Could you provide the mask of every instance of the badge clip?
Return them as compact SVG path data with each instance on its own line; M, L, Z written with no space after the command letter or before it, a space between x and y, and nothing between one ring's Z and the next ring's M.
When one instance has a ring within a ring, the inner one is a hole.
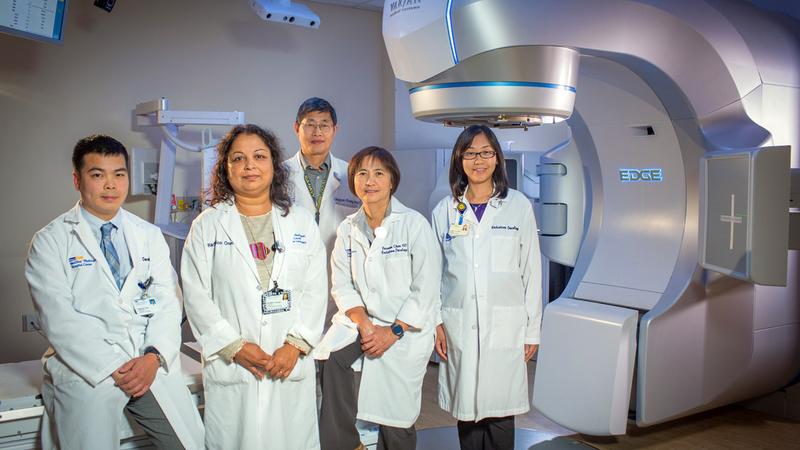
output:
M464 214L466 210L466 205L463 201L459 201L456 208L459 214L458 225L462 225L463 223Z
M287 312L291 310L291 291L279 288L277 281L273 281L274 285L273 288L263 293L261 297L261 305L262 315L267 315L284 312Z
M143 290L142 294L142 298L146 297L149 290L149 287L152 285L153 281L153 277L151 276L146 279L146 280L142 282L138 282L138 287Z

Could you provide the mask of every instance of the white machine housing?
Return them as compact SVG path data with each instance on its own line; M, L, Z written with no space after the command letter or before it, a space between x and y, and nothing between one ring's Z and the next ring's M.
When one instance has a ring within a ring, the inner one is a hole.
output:
M772 146L783 146L775 184L766 179L759 192L786 190L783 173L800 164L800 41L797 21L764 12L747 1L697 0L427 0L423 2L386 2L383 14L384 41L396 76L407 82L416 118L453 125L530 126L548 116L567 118L571 141L541 157L541 249L552 260L575 268L562 296L546 307L533 396L534 407L559 424L583 433L601 435L623 434L632 409L638 426L648 426L774 391L789 382L800 372L800 255L787 247L790 231L773 233L770 251L756 240L744 240L735 252L755 251L763 256L752 260L749 283L702 267L701 256L711 241L701 241L701 216L721 205L701 202L701 160ZM797 223L796 212L782 199L751 198L761 222ZM752 278L766 267L784 268L783 280Z

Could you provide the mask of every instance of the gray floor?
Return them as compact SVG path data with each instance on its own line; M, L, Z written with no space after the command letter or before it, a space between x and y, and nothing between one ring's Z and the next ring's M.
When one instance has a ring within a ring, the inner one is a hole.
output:
M515 450L583 450L593 448L565 437L537 430L518 428L515 431ZM459 450L458 437L456 427L437 427L417 431L418 441L416 450Z

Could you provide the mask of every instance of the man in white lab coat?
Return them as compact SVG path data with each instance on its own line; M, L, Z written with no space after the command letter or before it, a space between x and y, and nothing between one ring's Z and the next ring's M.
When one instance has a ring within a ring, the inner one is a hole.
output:
M347 162L331 155L330 149L337 131L337 118L335 110L329 102L321 98L313 97L304 101L299 107L293 129L298 137L300 149L294 156L284 162L290 173L290 178L292 203L309 211L313 214L320 230L320 234L327 251L328 261L332 250L338 225L349 215L355 212L360 205L360 200L351 193L347 184ZM337 310L335 303L329 298L325 324L329 326L331 317Z
M162 449L199 449L203 447L203 425L182 376L179 353L181 342L181 293L169 257L169 250L159 229L121 208L128 194L128 155L124 146L112 137L97 135L79 140L73 151L73 183L81 195L78 204L36 233L32 241L25 272L42 330L51 345L43 357L44 375L42 394L45 411L42 432L43 448L82 449L118 448L125 409L144 430L156 447Z

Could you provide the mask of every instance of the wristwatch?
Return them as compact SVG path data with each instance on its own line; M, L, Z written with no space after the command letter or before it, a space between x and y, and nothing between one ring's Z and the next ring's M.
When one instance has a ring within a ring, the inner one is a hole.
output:
M160 367L164 369L165 370L167 370L167 367L166 360L156 348L152 346L149 346L144 349L143 355L151 354L155 354L158 358Z
M402 338L404 335L404 331L403 327L399 324L397 323L393 323L390 327L391 330L394 335L398 337L398 339Z

